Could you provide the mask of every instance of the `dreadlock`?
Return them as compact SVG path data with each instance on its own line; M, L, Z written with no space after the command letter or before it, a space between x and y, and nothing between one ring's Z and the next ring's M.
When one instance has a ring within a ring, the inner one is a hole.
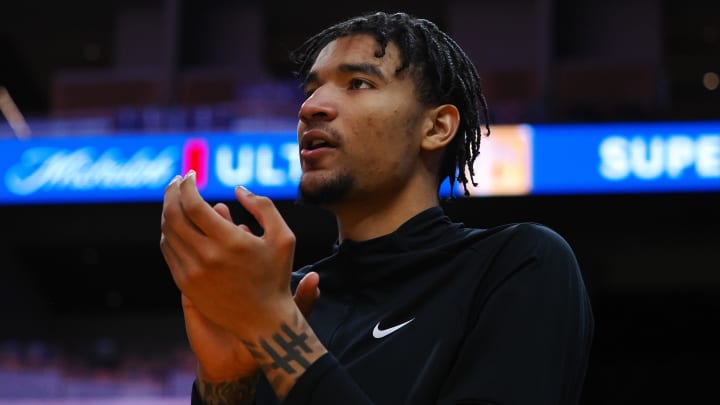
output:
M465 197L469 195L468 181L475 187L473 162L479 155L481 136L481 116L479 112L478 103L482 109L482 117L487 137L490 133L488 107L480 85L480 78L473 64L458 44L431 21L414 17L405 13L394 13L376 12L359 16L336 24L311 37L289 56L297 68L295 73L302 81L306 78L319 52L329 43L338 38L356 34L367 34L373 36L381 47L374 56L383 57L389 42L393 42L399 47L402 65L396 70L396 75L410 67L418 93L418 100L425 105L453 104L458 108L460 115L458 132L446 149L439 172L439 184L447 177L450 182L450 195L453 196L455 180L463 184Z

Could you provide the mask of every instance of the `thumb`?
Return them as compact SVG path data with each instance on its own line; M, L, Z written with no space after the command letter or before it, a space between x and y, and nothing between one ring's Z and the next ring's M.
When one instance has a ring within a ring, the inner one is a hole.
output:
M319 275L315 272L309 272L302 278L297 287L294 297L295 303L300 310L304 317L308 317L312 309L314 303L320 295L319 284Z

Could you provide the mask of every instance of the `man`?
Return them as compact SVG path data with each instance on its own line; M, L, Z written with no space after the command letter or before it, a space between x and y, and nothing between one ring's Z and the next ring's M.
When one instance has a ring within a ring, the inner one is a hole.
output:
M235 225L225 204L209 205L198 195L193 172L173 180L166 190L163 212L161 248L182 297L188 339L199 363L192 401L199 404L272 403L336 404L401 403L572 404L579 400L594 326L589 301L575 257L567 243L552 230L536 224L515 224L489 229L470 229L447 219L439 205L438 188L445 178L467 185L472 179L472 163L479 151L481 131L478 103L487 114L476 70L458 45L431 22L402 14L374 13L336 24L311 38L294 54L307 96L299 111L298 138L303 175L298 192L303 203L320 205L336 214L339 239L334 254L292 274L295 238L270 200L238 186L236 198L258 221L263 233L255 236L245 224Z

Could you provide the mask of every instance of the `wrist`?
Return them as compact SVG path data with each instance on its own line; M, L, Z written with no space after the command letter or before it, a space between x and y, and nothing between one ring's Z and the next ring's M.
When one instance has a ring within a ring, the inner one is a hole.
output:
M266 322L268 326L259 330L253 329L254 333L249 339L243 339L244 344L257 362L271 384L277 396L282 400L292 387L297 379L316 361L328 351L318 339L297 306L293 305L291 312L280 318L276 318L274 322Z
M217 383L225 383L242 379L251 378L257 378L261 371L258 365L246 367L225 367L221 369L211 370L206 368L200 363L199 363L196 370L196 375L198 379L204 382L216 384Z

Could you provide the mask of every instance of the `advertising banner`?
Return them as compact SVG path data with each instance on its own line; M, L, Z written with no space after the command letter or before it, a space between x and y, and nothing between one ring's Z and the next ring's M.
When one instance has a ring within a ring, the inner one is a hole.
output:
M656 192L687 192L720 191L720 123L651 123L584 125L533 125L533 194L633 193Z
M300 178L299 158L295 134L289 133L214 133L207 134L118 135L91 137L73 137L0 141L3 158L0 162L2 177L0 185L0 203L71 203L160 201L165 187L175 175L184 173L191 169L196 170L200 191L207 200L223 200L234 199L233 190L236 185L243 185L257 193L280 199L294 198Z
M301 174L296 134L287 132L227 132L159 134L124 134L0 140L0 204L40 204L162 201L163 189L175 175L195 169L201 194L210 201L234 200L233 188L241 184L256 193L276 199L295 199ZM695 192L720 191L720 122L561 125L509 125L491 127L491 137L482 137L480 157L474 163L476 185L470 188L471 195L478 196L669 192ZM440 194L447 195L449 187L444 183ZM458 194L464 190L459 185L455 189Z

